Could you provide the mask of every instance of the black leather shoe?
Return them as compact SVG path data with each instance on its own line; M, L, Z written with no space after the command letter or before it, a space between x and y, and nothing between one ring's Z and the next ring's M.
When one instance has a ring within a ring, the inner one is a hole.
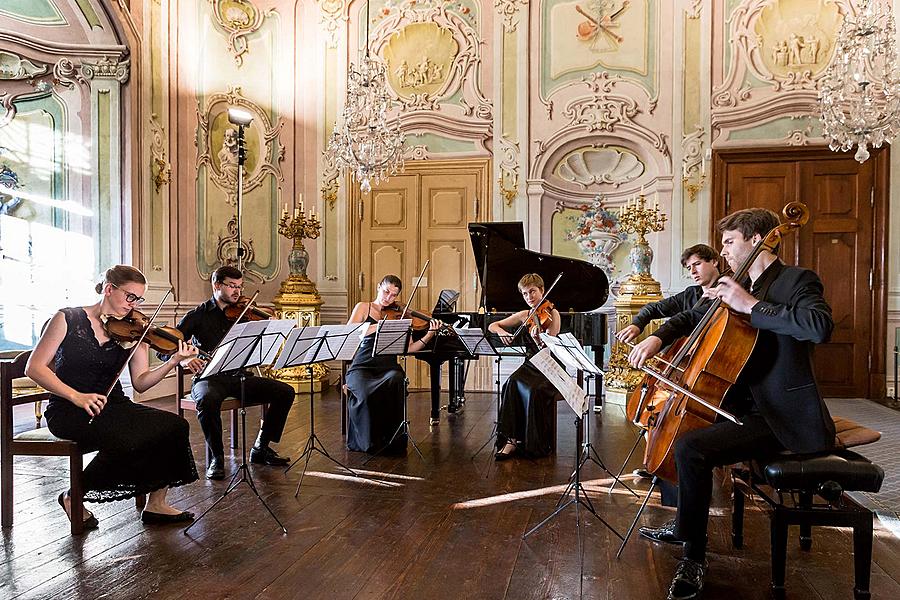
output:
M213 457L210 462L206 471L206 478L212 480L221 480L225 478L224 462L224 458L220 457Z
M88 511L89 516L83 520L83 527L85 530L94 529L98 528L99 524L98 519L94 516L92 512ZM62 492L58 497L58 502L65 512L65 507L64 498L69 494L66 492ZM67 511L67 516L71 521L71 519Z
M671 520L658 527L653 527L643 526L639 528L639 534L643 537L655 542L660 542L674 544L684 543L676 537L675 528L675 520Z
M250 452L250 462L256 464L262 464L272 466L287 466L290 462L290 458L278 455L276 451L269 447L261 448L253 447Z
M690 600L696 598L703 589L706 567L703 563L686 558L682 558L676 568L675 574L671 583L668 595L668 600Z
M194 514L188 511L184 511L180 513L172 515L152 512L145 510L141 514L141 519L144 524L164 524L179 523L191 521L194 519Z
M515 453L517 449L514 443L510 442L506 442L502 448L495 453L495 461L504 461L510 459Z

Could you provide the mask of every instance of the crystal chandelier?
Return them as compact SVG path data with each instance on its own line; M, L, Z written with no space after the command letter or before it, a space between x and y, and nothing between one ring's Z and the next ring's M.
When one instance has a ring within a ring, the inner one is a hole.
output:
M880 147L884 142L890 142L900 128L900 74L895 47L895 23L890 8L880 0L862 0L857 17L846 16L839 36L834 58L821 81L819 103L825 138L830 138L830 149L846 151L857 145L855 159L861 163L869 158L868 146Z
M399 119L392 127L388 122L387 113L391 106L391 98L387 90L385 64L370 55L368 30L369 14L367 1L366 10L366 52L358 67L351 63L348 71L346 101L342 114L344 124L340 127L336 126L329 140L325 153L326 159L340 169L347 168L360 184L361 192L368 193L371 189L371 180L378 183L403 167L402 148L405 136L400 132Z

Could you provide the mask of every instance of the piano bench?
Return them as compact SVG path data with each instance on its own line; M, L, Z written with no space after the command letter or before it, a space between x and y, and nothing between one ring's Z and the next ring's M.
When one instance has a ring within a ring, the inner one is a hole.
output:
M744 468L733 468L734 504L732 519L732 538L735 549L742 547L743 513L745 492L748 488L759 495L772 508L771 521L771 545L772 593L777 598L784 598L788 526L800 525L800 545L803 550L811 549L811 526L852 527L853 534L855 578L854 597L858 600L869 599L873 530L873 513L846 496L846 491L878 492L884 477L883 469L860 455L845 449L838 449L833 452L811 455L781 454L766 461L754 461ZM815 496L821 497L824 502L814 503ZM762 486L767 486L771 491L762 490Z

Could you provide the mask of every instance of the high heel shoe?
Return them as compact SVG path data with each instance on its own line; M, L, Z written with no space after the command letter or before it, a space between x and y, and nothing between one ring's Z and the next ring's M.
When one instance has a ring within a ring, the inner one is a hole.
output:
M99 527L99 522L92 512L88 511L89 517L84 519L83 524L83 529L95 529ZM63 509L70 521L71 521L71 517L66 509L64 500L67 495L67 492L61 492L58 498L58 503Z
M516 444L511 441L507 441L503 448L495 453L495 461L504 461L510 459L516 450Z

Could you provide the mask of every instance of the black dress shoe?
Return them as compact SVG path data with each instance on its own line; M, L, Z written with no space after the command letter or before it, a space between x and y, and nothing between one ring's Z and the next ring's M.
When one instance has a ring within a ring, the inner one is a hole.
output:
M676 537L675 526L675 520L673 519L658 527L653 527L643 526L639 528L639 534L643 537L655 542L660 542L674 544L684 543Z
M213 457L210 462L206 471L206 478L212 480L221 480L225 478L224 462L224 458L220 457Z
M688 558L682 558L676 568L675 574L671 583L668 595L668 600L690 600L696 598L703 589L706 566L702 563Z
M254 447L250 450L250 462L256 464L262 464L272 466L287 466L290 462L290 457L282 457L273 449L269 447L261 448Z
M144 524L163 524L180 523L194 520L194 515L192 512L186 511L176 514L169 514L157 513L145 510L141 514L141 519Z
M90 529L94 529L98 528L99 524L98 519L94 516L92 512L88 511L89 517L85 518L83 522L83 527L85 530ZM64 500L67 495L67 492L62 492L58 497L58 502L65 512L65 505ZM69 516L67 511L67 516L71 522L71 517Z
M495 461L504 461L510 459L514 455L516 451L516 447L514 443L510 442L506 442L500 450L495 453ZM513 448L506 452L503 450L507 450L510 445Z

